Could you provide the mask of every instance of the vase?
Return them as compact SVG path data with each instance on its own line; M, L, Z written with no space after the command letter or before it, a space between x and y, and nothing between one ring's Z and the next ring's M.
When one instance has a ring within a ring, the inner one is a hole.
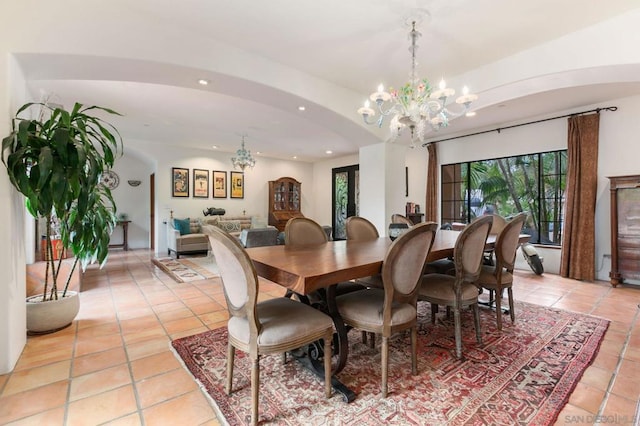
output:
M67 291L66 297L62 297L62 291L58 291L58 300L42 301L43 294L31 296L26 298L27 308L27 328L28 334L45 334L54 332L62 329L70 325L78 314L80 302L78 293L74 291Z
M407 231L410 227L405 223L391 223L389 226L388 232L389 238L393 241L403 233Z

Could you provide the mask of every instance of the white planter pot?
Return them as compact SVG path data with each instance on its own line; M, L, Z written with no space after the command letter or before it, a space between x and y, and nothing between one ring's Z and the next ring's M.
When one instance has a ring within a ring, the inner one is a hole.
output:
M78 293L74 291L67 291L66 297L62 298L62 291L58 291L58 295L59 299L45 302L42 302L42 294L31 296L26 299L27 307L27 329L30 334L41 334L55 332L70 325L79 312L80 302Z

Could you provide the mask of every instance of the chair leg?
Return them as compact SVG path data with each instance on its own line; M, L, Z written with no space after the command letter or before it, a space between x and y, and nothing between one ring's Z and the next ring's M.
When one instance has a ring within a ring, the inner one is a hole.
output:
M375 333L371 332L370 334L369 332L369 347L372 349L376 348L375 347L376 336Z
M387 397L388 389L387 381L388 375L388 337L383 335L382 338L381 354L382 366L382 397L385 398Z
M455 334L456 352L456 357L461 360L462 357L462 349L461 326L461 315L459 307L455 307L453 311L454 317Z
M431 303L431 323L434 324L435 324L436 315L438 311L438 305L433 303Z
M331 387L332 389L331 378L332 374L331 367L332 349L331 347L332 337L332 333L329 333L324 340L324 366L325 374L324 378L325 384L325 394L327 398L331 398Z
M361 337L362 343L366 345L367 343L367 338L368 336L366 331L361 331Z
M476 303L472 305L472 308L474 316L474 324L475 326L477 343L482 346L482 342L481 327L480 322L479 305Z
M228 344L227 363L227 378L226 391L229 396L232 391L232 383L234 364L235 353L235 349L230 341Z
M417 326L415 326L411 328L411 354L412 370L412 374L417 376Z
M514 302L513 296L513 292L511 287L507 288L509 304L509 307L510 317L513 324L515 321Z
M497 327L500 332L502 329L502 301L501 292L496 291L495 307L496 311Z
M259 355L252 361L251 378L251 384L252 404L251 425L258 425L258 399L260 382L259 377L259 361L260 357Z

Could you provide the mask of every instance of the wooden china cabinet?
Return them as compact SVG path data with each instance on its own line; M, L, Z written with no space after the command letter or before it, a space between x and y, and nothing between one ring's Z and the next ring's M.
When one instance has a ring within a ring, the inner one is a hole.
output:
M275 226L278 230L283 231L287 222L290 218L302 216L301 209L301 183L295 179L290 177L283 177L273 181L269 181L269 206L268 221L269 225Z
M614 287L625 279L640 279L640 175L609 177L610 182L611 208L611 268L610 277L611 283Z

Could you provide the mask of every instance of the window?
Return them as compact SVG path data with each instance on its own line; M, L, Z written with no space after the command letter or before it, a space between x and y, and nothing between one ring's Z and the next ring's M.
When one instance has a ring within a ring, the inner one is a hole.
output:
M441 210L443 223L463 222L468 223L478 215L495 213L507 218L524 211L530 213L523 232L532 235L531 242L541 244L560 245L562 236L564 193L566 182L567 150L557 151L479 161L442 165Z

